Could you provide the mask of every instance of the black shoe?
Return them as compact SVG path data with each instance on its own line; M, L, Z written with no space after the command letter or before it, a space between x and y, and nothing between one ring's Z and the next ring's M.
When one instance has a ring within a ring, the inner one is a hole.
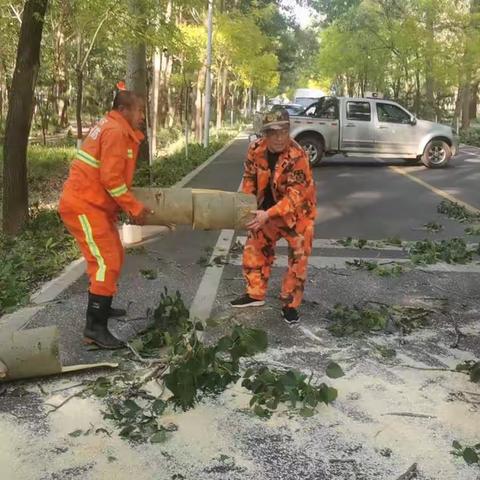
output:
M286 307L282 308L282 313L283 317L286 322L287 323L291 325L296 324L298 324L300 320L300 317L297 310L295 308L289 307Z
M108 320L111 308L112 297L102 296L89 293L89 297L86 318L86 326L84 332L84 342L87 344L94 344L102 348L109 349L115 349L122 348L126 345L111 333L108 328Z
M117 308L110 307L109 316L109 318L117 318L122 317L127 315L127 311L125 309Z
M251 298L249 295L246 294L234 300L229 304L234 308L238 308L253 307L263 306L266 302L263 300L259 300Z

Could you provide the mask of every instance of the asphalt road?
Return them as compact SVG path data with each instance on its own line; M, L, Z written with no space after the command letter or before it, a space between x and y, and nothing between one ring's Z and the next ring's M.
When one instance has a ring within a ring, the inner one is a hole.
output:
M313 374L316 381L326 381L339 389L339 398L331 407L320 407L315 417L303 419L284 410L266 422L248 415L248 397L238 384L215 399L206 399L190 412L172 414L171 420L179 429L162 445L129 446L115 435L96 441L86 435L73 439L67 434L78 428L87 430L90 424L111 430L111 426L96 413L102 408L97 399L74 399L46 419L45 402L56 403L63 398L50 392L83 379L79 377L47 380L39 391L38 380L20 383L28 392L21 395L11 386L0 396L0 443L4 442L0 460L11 460L6 480L105 479L169 480L175 478L193 480L390 480L399 478L413 463L418 463L418 480L479 480L479 471L450 454L452 440L471 445L480 442L479 388L464 375L449 372L459 361L480 359L480 303L478 295L480 272L477 256L472 265L410 270L397 277L381 277L345 268L345 260L363 257L379 260L406 257L402 249L368 249L344 248L335 241L348 237L376 240L397 237L402 240L461 238L478 243L478 238L464 236L464 226L437 213L437 206L446 194L480 209L477 183L480 173L480 149L462 148L456 160L446 170L431 170L398 162L333 157L314 170L319 211L300 327L290 327L281 321L278 296L283 268L274 268L265 308L232 312L227 303L244 290L238 256L232 254L226 264L207 266L209 259L226 255L228 247L242 242L246 232L196 232L183 228L161 235L142 250L128 254L116 301L129 307L129 321L111 323L115 331L126 339L143 326L146 309L156 307L162 289L179 290L194 314L207 312L221 323L206 334L209 341L239 323L265 329L269 336L269 351L257 359L271 366L283 365ZM335 338L328 331L327 313L337 302L350 306L367 301L432 308L435 313L428 326L413 332L393 332L371 336ZM34 317L29 327L57 324L61 332L61 351L64 365L107 359L111 354L85 350L79 342L83 325L87 283L84 276ZM237 190L248 140L242 137L194 178L189 186ZM346 376L336 380L324 379L324 369L332 358L343 366ZM438 222L445 228L434 235L423 228L427 222ZM380 347L396 350L396 358L388 360L377 354ZM25 431L41 432L41 441L25 443ZM276 256L280 266L285 259L286 247L279 245ZM142 268L156 271L158 277L150 280L141 275ZM29 475L24 468L28 459L39 459ZM442 371L409 370L405 365L426 369L439 367ZM450 346L459 339L458 349ZM457 338L458 327L464 335Z

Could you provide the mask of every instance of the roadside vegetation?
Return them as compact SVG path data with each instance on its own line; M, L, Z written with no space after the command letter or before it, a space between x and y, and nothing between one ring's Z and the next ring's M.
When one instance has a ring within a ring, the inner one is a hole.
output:
M63 183L67 177L70 164L75 152L75 148L66 146L55 146L31 145L28 152L28 174L30 201L29 220L18 235L10 236L0 233L0 316L28 303L30 295L44 282L49 280L61 272L63 268L78 257L80 253L73 239L65 229L56 209ZM215 134L207 148L195 143L189 144L186 151L184 141L175 134L165 134L162 140L163 147L152 167L140 166L136 175L136 184L142 186L152 185L166 187L173 185L217 151L236 135L239 129L229 129ZM0 148L0 168L2 158Z

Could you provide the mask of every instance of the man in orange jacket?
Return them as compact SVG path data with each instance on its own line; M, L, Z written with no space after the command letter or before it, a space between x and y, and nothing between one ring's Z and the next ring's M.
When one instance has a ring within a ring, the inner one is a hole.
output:
M125 315L126 311L110 307L117 289L117 284L124 258L124 252L116 225L117 215L122 209L134 223L143 224L148 211L134 196L130 190L134 174L139 146L144 136L138 129L144 120L143 100L131 91L119 91L114 100L113 109L91 130L78 151L72 165L60 199L59 212L64 223L69 231L75 238L87 263L87 271L90 283L84 335L86 343L93 343L103 348L115 349L125 345L108 330L108 317Z
M243 270L247 285L246 294L231 302L232 307L238 308L263 305L265 297L272 264L275 257L275 244L282 237L288 242L288 270L283 280L281 296L283 317L288 324L298 323L299 319L298 308L302 301L308 265L308 259L312 249L314 223L316 212L316 193L308 158L305 152L290 136L290 123L287 111L282 110L264 115L262 128L263 138L251 144L249 148L245 165L242 188L243 192L256 195L258 206L254 219L248 224L249 232L243 255Z

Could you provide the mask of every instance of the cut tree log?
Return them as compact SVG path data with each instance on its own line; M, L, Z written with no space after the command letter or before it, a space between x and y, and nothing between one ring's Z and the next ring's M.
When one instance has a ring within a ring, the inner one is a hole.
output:
M253 218L251 212L257 209L257 204L255 196L237 192L229 192L218 190L178 188L133 188L132 191L136 198L154 212L146 217L146 225L163 225L167 224L190 225L195 229L210 230L233 229L244 229L249 219Z
M0 334L0 382L19 379L38 377L83 370L90 368L110 367L115 368L119 364L111 363L101 363L85 365L75 365L67 367L63 367L60 360L59 345L59 334L56 326L37 328L17 331L9 330L2 330Z
M252 211L257 210L257 205L256 198L252 195L242 193L238 193L209 190L193 190L193 209L194 213L193 228L203 230L240 229L244 229L248 220L253 219Z
M180 225L191 225L193 222L193 208L192 189L172 188L133 188L132 191L136 198L154 212L146 217L146 225L162 225L174 223Z

